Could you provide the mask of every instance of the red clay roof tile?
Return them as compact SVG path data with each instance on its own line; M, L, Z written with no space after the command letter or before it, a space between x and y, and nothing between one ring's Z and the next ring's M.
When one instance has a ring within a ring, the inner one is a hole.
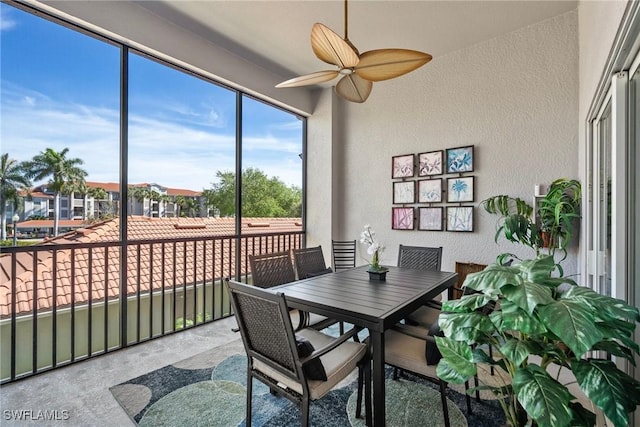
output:
M153 286L153 290L185 283L208 281L235 274L230 270L235 256L235 242L231 240L204 240L216 236L233 236L235 224L234 218L154 218L130 216L127 222L129 241L193 238L199 238L203 240L159 243L155 245L145 244L129 244L127 254L127 286L129 295L148 291ZM37 284L37 310L49 310L53 308L54 270L55 272L56 306L60 308L72 304L84 304L91 300L95 302L110 298L119 297L119 246L95 247L57 250L54 269L54 252L43 250L37 251L36 268L34 273L34 252L21 252L16 254L16 315L33 312L33 297L34 277ZM44 242L44 246L79 243L96 243L117 242L119 238L119 219L113 219L70 232ZM297 232L302 230L299 218L250 218L242 221L243 234ZM11 316L11 254L0 254L0 317ZM241 247L241 254L271 250L262 239L250 239ZM249 222L270 223L269 229L249 229Z

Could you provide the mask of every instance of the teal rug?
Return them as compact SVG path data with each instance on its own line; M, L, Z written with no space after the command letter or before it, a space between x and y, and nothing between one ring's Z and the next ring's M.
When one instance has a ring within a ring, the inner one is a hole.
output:
M241 341L237 340L226 346L216 348L180 362L151 372L111 388L111 392L133 421L140 426L245 426L246 360ZM392 370L387 371L387 425L391 427L412 426L442 426L443 422L439 392L436 386L429 382L407 374L399 382L391 379ZM364 419L355 419L356 386L354 377L311 405L311 425L333 427L364 426ZM253 426L275 427L300 426L300 412L297 406L285 398L272 395L264 384L254 379L253 396ZM493 401L472 402L472 414L467 414L463 395L453 390L448 390L449 412L452 426L486 427L504 424L504 418L498 404Z

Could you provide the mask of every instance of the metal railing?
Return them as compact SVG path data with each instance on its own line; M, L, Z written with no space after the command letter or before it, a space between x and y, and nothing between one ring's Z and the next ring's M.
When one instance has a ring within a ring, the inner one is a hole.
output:
M136 240L121 242L46 244L23 247L2 248L2 281L0 291L5 292L0 299L0 344L1 383L7 383L126 347L208 323L231 315L231 306L224 285L224 278L233 277L246 282L250 273L247 255L283 251L302 247L303 231L273 234L230 235L195 238Z

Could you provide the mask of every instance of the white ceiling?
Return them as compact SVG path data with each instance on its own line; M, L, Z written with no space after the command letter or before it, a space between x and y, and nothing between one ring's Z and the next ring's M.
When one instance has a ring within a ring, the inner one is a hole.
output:
M257 1L237 0L200 1L184 0L164 0L160 1L134 0L137 5L222 47L286 78L315 71L332 68L315 57L310 46L310 30L315 21L323 23L344 37L344 4L342 0ZM516 0L490 1L475 0L465 1L450 0L442 1L398 1L350 0L349 5L348 37L361 52L383 48L404 48L428 52L435 58L575 9L578 2L573 0L520 1Z

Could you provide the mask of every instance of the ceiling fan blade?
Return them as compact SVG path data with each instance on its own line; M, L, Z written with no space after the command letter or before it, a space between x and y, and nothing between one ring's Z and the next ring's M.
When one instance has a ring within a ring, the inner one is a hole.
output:
M345 75L338 83L335 88L338 95L347 100L352 102L361 103L367 99L371 92L373 84L372 82L364 79L354 74Z
M316 84L328 81L333 79L338 76L339 72L336 70L328 70L326 71L321 71L308 74L293 78L280 83L275 86L277 88L294 87L310 85Z
M364 79L374 81L381 81L401 76L412 71L429 62L433 58L429 54L417 51L405 49L380 49L365 52L360 56L360 60L354 70L356 74Z
M357 65L359 61L358 55L351 46L336 33L321 23L317 23L313 25L311 33L311 42L312 48L316 56L321 60L327 63L335 65L341 68L351 68Z

